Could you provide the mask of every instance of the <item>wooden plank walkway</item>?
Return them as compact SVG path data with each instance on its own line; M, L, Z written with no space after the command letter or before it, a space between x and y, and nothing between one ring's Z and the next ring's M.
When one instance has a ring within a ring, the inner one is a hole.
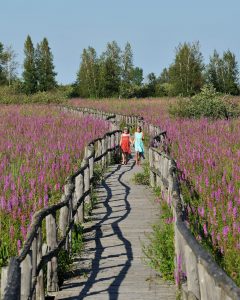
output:
M110 167L104 183L98 188L97 193L99 201L92 214L92 220L86 225L85 242L85 248L81 257L76 260L74 269L71 273L69 278L64 283L55 299L61 300L65 299L72 300L78 299L101 300L124 300L129 299L133 300L154 299L170 300L175 299L175 287L164 282L149 268L143 263L142 242L147 241L146 233L151 231L151 224L157 220L159 211L154 204L154 196L149 188L143 186L135 185L132 180L134 173L140 171L141 167L135 166L132 159L127 166L114 165Z

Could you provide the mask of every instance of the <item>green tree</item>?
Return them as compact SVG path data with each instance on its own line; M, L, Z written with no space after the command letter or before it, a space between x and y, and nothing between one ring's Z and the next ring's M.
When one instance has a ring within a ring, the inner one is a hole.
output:
M236 95L239 93L238 84L239 83L238 78L239 73L238 66L235 55L229 50L224 52L221 58L215 49L213 54L210 58L210 61L207 67L206 72L206 79L208 83L213 85L215 89L219 92Z
M84 49L82 54L81 57L81 63L80 68L77 75L77 83L79 92L82 97L86 97L95 98L99 97L99 88L100 90L99 84L100 86L99 79L99 64L96 52L94 48L92 47L88 47L88 49Z
M161 84L168 83L170 82L170 78L169 71L167 68L164 68L158 79L158 83Z
M101 68L101 89L104 97L114 97L119 96L120 92L121 76L121 50L115 40L112 42L107 44L107 48L105 52L103 54L101 58L100 64Z
M174 62L169 69L170 83L173 85L176 95L188 96L199 92L204 82L203 77L203 69L204 71L203 58L200 49L199 42L197 42L192 44L188 43L180 44L176 49L176 54Z
M28 35L24 45L24 53L25 55L24 64L23 78L24 84L24 89L27 94L31 94L36 92L37 90L37 77L35 61L35 52L33 44L30 36Z
M218 92L221 90L222 82L222 76L221 72L222 66L222 60L216 50L214 50L214 52L210 59L209 63L206 68L206 79L207 83L211 84Z
M143 77L143 69L138 67L135 67L134 69L133 67L132 74L133 72L132 77L132 82L134 85L141 86L144 78Z
M0 41L0 85L6 84L7 80L6 76L5 69L4 70L6 63L6 55L4 51L4 47L2 43Z
M133 55L130 43L128 41L125 46L124 52L122 54L122 71L121 90L121 96L125 96L128 97L132 83L133 77Z
M17 68L19 64L18 63L16 60L17 55L16 54L11 45L10 47L6 47L5 54L5 64L4 69L6 76L9 87L17 78Z
M149 73L147 76L147 78L148 84L147 82L149 96L155 96L156 94L156 89L157 79L156 75L152 72L153 73Z
M238 78L239 74L238 67L238 63L237 63L235 55L229 50L228 50L223 53L223 58L224 78L224 88L225 88L224 92L227 93L235 95L239 94L238 84L239 84Z
M36 65L37 74L38 88L39 91L47 91L52 89L56 87L57 83L55 78L57 73L54 71L53 56L51 52L47 38L44 38L40 44L37 44L36 51L35 59Z

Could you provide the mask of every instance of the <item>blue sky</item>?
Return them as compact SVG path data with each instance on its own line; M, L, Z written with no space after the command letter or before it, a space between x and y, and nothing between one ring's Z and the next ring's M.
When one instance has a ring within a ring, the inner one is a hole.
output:
M135 65L142 67L145 75L150 72L160 73L162 69L173 61L174 55L174 48L181 42L188 41L190 42L200 40L201 50L207 62L210 55L215 47L220 53L228 48L235 53L240 62L240 37L239 26L240 4L239 0L156 0L71 0L7 0L1 1L0 10L0 41L6 45L12 45L18 55L18 60L22 65L23 59L23 45L28 33L35 44L47 36L54 56L58 82L63 83L69 83L75 80L77 70L79 66L81 53L84 47L93 46L100 54L108 41L116 40L122 48L127 40L132 44ZM18 72L21 74L21 67Z

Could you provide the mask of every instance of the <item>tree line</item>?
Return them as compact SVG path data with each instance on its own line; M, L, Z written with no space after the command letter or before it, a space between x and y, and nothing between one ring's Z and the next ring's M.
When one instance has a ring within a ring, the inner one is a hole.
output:
M93 47L89 47L83 50L81 57L81 62L79 70L77 74L77 78L75 86L76 88L76 92L82 97L93 98L116 97L131 97L134 90L140 89L143 83L143 71L141 68L133 66L133 55L130 43L127 42L123 52L115 41L107 44L105 51L98 57L96 51Z
M175 56L173 61L169 67L163 69L159 77L154 73L148 74L144 81L143 69L134 65L133 52L129 42L127 42L123 50L120 48L116 41L108 42L105 50L99 56L93 47L84 48L81 57L80 65L73 88L73 95L88 98L95 98L116 97L120 98L143 97L178 96L191 96L198 93L205 84L213 86L217 92L235 95L240 95L239 80L239 74L238 63L234 53L229 50L224 51L221 56L215 49L211 56L208 64L204 64L199 42L179 44L175 51ZM48 91L57 88L56 74L53 59L53 55L46 37L34 47L30 36L28 36L24 45L24 60L22 77L19 79L16 72L18 65L16 61L16 54L11 47L6 47L0 42L0 85L12 85L17 83L21 91L27 94L32 94L39 91Z
M39 43L34 47L31 37L28 35L25 42L24 47L24 58L22 78L20 80L17 76L17 70L18 64L16 61L16 54L12 48L13 47L6 47L0 42L0 85L14 85L21 92L28 94L33 94L40 91L48 91L53 89L57 87L56 76L57 73L54 70L53 57L47 38L45 38Z
M106 50L98 57L94 48L90 47L83 50L80 67L77 77L76 86L77 93L82 97L96 98L109 97L120 97L177 96L189 96L199 93L204 84L212 85L218 92L227 94L238 95L240 91L239 86L239 74L238 65L235 55L229 50L225 51L221 57L215 49L213 54L210 58L209 64L204 65L203 60L203 56L200 50L199 42L179 44L175 51L175 57L173 62L168 68L164 68L162 72L158 77L153 73L148 74L145 82L143 82L143 69L133 66L133 55L130 43L127 43L123 52L115 41L114 41L107 44Z

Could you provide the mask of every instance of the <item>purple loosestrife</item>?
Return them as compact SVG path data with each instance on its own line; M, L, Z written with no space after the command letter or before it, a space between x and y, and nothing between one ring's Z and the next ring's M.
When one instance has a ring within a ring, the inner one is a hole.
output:
M10 246L8 250L9 255L16 255L20 248L21 242L25 239L28 227L34 212L39 209L60 200L62 190L66 177L76 170L77 164L83 156L84 147L92 140L103 135L109 128L109 124L105 121L86 116L81 117L68 113L57 111L50 107L25 105L21 106L13 105L11 106L1 106L0 115L0 133L5 133L0 135L0 224L1 232L0 243L3 242Z

